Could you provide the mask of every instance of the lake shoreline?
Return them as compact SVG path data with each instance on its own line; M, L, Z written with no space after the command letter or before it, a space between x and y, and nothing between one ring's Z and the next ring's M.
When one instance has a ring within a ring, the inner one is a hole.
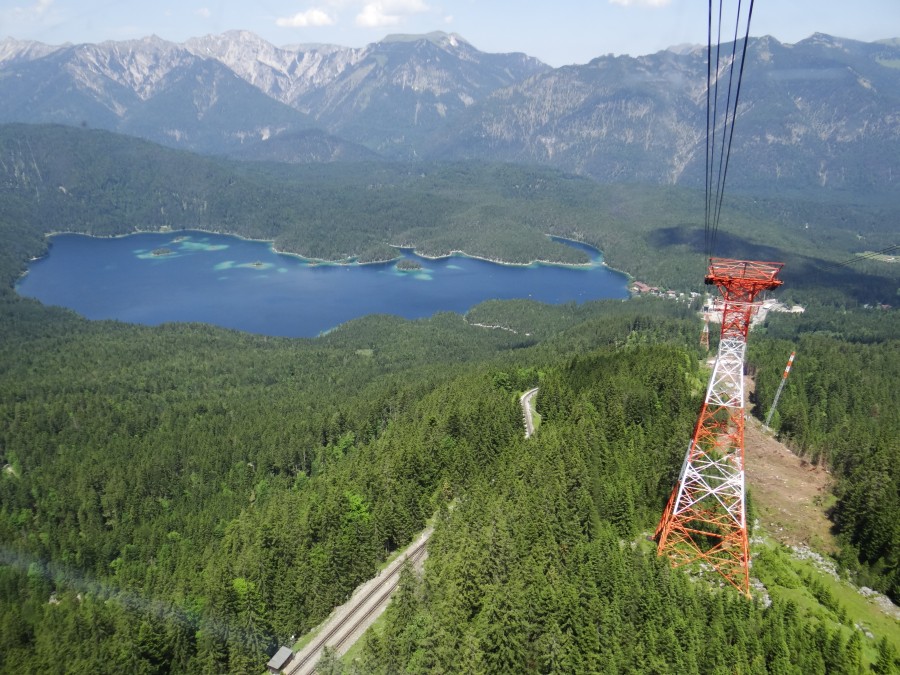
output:
M172 234L176 236L178 232L195 232L225 236L231 236L244 241L266 243L275 254L292 256L316 265L329 266L380 265L400 260L403 256L367 261L360 261L355 257L333 260L311 257L295 251L283 250L276 247L274 240L253 238L227 231L198 228L185 228L181 229L162 228L155 230L136 229L128 233L108 235L100 235L68 230L46 232L43 237L48 241L48 251L42 255L31 258L28 262L34 262L49 255L49 240L56 235L78 235L102 239L116 239L143 234ZM513 262L484 255L470 254L463 250L455 249L446 254L431 254L418 250L415 245L403 244L386 244L390 247L410 251L415 255L427 260L441 260L454 257L464 257L500 265L525 268L538 265L578 269L591 269L599 264L592 261L585 263L572 263L542 259L534 259L528 262ZM545 236L589 247L596 251L602 258L602 251L591 245L581 241L556 235L546 234ZM602 259L599 265L630 278L627 273L611 268Z
M604 267L594 249L579 244L580 256L591 257L589 266L538 261L523 265L457 251L441 255L412 253L414 246L389 249L401 263L321 262L297 254L278 251L273 242L206 230L167 230L98 236L76 232L47 234L47 261L36 262L16 288L18 295L70 309L90 320L116 320L133 324L156 325L172 322L198 322L261 335L312 338L325 330L367 315L389 314L412 320L450 311L462 315L486 300L527 299L549 304L609 299L628 299L627 278ZM404 271L403 266L420 266L424 269Z
M484 261L494 264L515 267L529 267L537 265L551 266L578 269L589 269L595 267L594 262L582 263L569 263L552 261L541 259L535 259L526 263L511 262L500 259L466 253L465 251L453 249L447 254L430 254L420 251L412 246L390 245L405 250L409 250L417 256L429 260L442 260L454 257L465 257L471 259Z

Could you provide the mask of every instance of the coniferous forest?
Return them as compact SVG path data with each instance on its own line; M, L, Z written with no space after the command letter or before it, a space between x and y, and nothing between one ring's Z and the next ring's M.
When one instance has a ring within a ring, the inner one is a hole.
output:
M900 440L900 408L896 405L900 375L900 343L897 339L897 319L891 314L875 310L832 313L819 310L802 322L781 317L772 318L765 335L751 343L751 361L760 371L757 401L760 412L769 410L784 365L777 363L796 348L798 359L771 422L798 454L834 470L836 502L830 513L842 541L843 562L858 573L860 582L888 594L896 602L900 602Z
M863 629L847 600L775 544L760 544L753 572L767 587L748 602L701 571L672 570L649 540L679 470L710 372L697 341L701 322L688 304L651 299L552 307L525 301L484 303L465 317L448 313L413 322L380 315L359 319L316 339L266 338L193 323L148 327L90 320L16 296L11 284L27 259L43 250L42 234L61 225L47 222L46 203L22 199L20 186L7 188L0 230L0 672L261 673L271 653L315 626L433 517L436 526L423 578L408 570L386 616L351 659L323 664L325 670L365 673L897 673L897 624ZM765 416L791 348L799 356L772 425L796 453L830 468L836 480L830 513L838 539L840 573L898 600L900 420L896 403L900 368L896 310L862 309L852 296L826 287L803 316L774 316L751 335L749 363L757 384L754 415ZM538 385L539 430L525 440L518 394ZM518 331L486 330L471 323L502 324Z

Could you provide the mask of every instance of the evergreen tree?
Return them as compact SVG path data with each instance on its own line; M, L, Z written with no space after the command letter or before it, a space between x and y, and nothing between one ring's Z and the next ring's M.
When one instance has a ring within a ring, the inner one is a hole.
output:
M876 661L872 666L872 671L880 675L885 675L894 674L900 672L900 663L898 660L896 650L888 641L886 637L882 637L878 642L877 648L878 650L878 656Z

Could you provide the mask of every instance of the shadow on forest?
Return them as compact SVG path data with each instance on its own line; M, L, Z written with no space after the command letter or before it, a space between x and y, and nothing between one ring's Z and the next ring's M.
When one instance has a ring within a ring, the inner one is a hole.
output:
M814 291L821 295L823 291L831 291L860 303L895 303L897 298L897 280L890 277L860 272L849 266L835 267L832 261L753 242L732 233L720 231L717 236L716 247L717 255L736 259L785 262L785 267L780 277L788 288L806 291ZM700 254L704 254L705 244L704 231L696 227L683 225L663 228L654 231L648 235L648 241L655 248L663 249L679 246Z

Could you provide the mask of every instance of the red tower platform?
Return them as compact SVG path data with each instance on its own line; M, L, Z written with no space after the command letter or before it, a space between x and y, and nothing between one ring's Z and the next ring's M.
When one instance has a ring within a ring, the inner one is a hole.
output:
M721 334L717 356L702 408L677 481L656 532L659 555L667 554L675 567L697 562L707 563L736 588L749 597L749 547L746 523L744 477L744 361L750 321L759 306L755 299L760 292L778 287L784 282L776 278L784 264L778 263L711 258L705 282L718 287L724 300Z

